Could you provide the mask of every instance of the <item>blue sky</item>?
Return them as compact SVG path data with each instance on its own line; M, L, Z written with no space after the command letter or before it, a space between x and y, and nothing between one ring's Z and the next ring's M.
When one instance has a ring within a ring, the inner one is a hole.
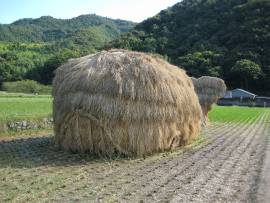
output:
M162 10L179 2L181 0L0 0L0 24L9 24L19 19L26 18L38 18L42 16L47 15L51 16L55 18L67 19L71 18L76 17L82 14L87 14L94 13L98 15L115 19L119 19L128 20L135 22L140 22L159 13Z

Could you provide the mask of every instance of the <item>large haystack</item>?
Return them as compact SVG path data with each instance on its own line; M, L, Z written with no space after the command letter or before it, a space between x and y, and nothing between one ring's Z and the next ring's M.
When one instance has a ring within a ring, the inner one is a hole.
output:
M202 115L200 106L192 82L183 70L164 61L155 55L121 50L102 51L102 52L77 59L71 59L55 71L56 76L53 81L53 105L55 140L57 145L69 150L112 155L116 150L129 155L147 155L157 151L168 149L182 141L188 141L196 137L200 130L200 124Z
M212 106L220 97L222 93L226 90L226 86L223 80L219 78L206 76L204 76L197 79L192 77L191 78L191 79L193 83L195 91L198 96L200 104L202 109L203 115L202 122L202 126L206 126L210 125L210 122L208 118L208 113L212 110Z

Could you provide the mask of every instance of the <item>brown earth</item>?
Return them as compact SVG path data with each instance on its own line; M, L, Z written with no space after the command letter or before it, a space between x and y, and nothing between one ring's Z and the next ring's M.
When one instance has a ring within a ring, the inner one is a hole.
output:
M154 155L150 157L132 158L114 157L100 158L91 156L75 154L58 150L54 146L54 136L17 139L8 139L0 141L0 202L83 202L256 202L260 196L258 190L261 185L261 173L269 135L269 113L267 117L267 123L261 119L248 124L222 123L215 123L210 127L202 129L201 135L197 141L188 146L180 147L175 150Z

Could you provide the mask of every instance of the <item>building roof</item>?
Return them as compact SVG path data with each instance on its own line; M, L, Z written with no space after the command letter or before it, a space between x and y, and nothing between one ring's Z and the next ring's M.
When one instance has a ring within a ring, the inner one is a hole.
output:
M259 96L258 95L251 93L242 89L236 88L238 89L232 90L234 91L238 91L236 90L244 92L245 93L255 97L255 96Z

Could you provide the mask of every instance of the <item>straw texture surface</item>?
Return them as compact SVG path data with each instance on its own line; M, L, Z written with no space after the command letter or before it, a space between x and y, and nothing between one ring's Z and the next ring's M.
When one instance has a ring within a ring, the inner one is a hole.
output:
M223 80L219 78L207 76L204 76L197 79L193 77L191 77L191 79L193 83L195 91L198 96L200 105L201 105L202 110L203 114L202 122L202 126L206 126L210 125L210 122L208 118L208 114L212 109L213 104L219 99L222 93L226 90L226 86Z
M55 141L58 146L68 150L95 153L99 155L106 154L111 156L116 150L128 155L148 155L154 152L162 151L178 145L182 142L186 142L197 137L200 130L200 124L202 116L201 108L191 80L183 70L166 62L154 55L147 53L143 53L121 50L111 50L101 52L76 59L71 59L55 71L55 77L52 84L54 101L53 106Z

